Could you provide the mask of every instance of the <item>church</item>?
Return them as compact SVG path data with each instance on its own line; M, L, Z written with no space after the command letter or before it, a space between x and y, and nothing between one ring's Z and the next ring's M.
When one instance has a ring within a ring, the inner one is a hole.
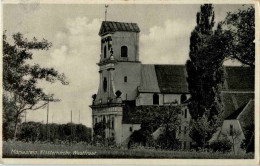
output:
M138 106L142 106L159 105L159 106L168 105L172 103L182 104L182 111L180 115L183 122L179 129L177 138L182 142L182 148L189 149L192 142L192 140L189 136L189 125L190 115L185 102L190 97L187 80L187 74L185 65L170 65L142 64L139 60L139 37L140 29L136 23L127 23L121 22L103 21L99 32L101 49L100 60L97 64L99 67L99 88L91 106L92 110L92 126L99 122L105 122L110 124L105 131L106 138L114 137L117 144L123 144L127 143L131 134L136 130L140 130L140 122L137 121L129 116ZM228 67L235 70L224 70L227 71L231 71L231 74L237 74L235 68L239 69L242 67ZM254 91L254 85L249 85L248 87L250 91ZM234 76L237 80L239 76ZM236 92L241 89L235 89ZM245 100L249 101L251 98ZM241 82L247 82L247 80ZM254 97L252 94L250 97Z

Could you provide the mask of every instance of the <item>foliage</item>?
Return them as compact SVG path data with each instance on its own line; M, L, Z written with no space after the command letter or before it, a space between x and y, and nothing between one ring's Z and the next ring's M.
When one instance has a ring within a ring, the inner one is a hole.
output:
M245 65L248 65L254 68L255 64L255 42L254 44L255 36L255 10L253 6L249 6L248 8L244 9L240 9L234 13L228 12L224 22L222 23L225 27L224 33L228 35L229 37L228 49L224 50L223 49L223 53L227 58L236 59Z
M5 140L12 139L14 135L13 134L15 130L15 123L16 119L15 118L15 114L16 106L14 100L10 99L4 94L3 95L3 139ZM20 119L18 119L19 121L17 122L20 122Z
M44 80L52 83L56 81L60 81L64 85L69 84L66 81L64 74L59 74L55 69L51 68L42 68L37 64L31 65L26 63L33 58L33 51L38 50L47 50L51 47L51 43L44 39L42 41L38 41L35 37L32 41L28 41L21 33L13 34L14 43L12 44L7 38L5 34L3 36L3 87L5 95L11 100L14 101L15 107L13 107L15 110L15 126L14 137L16 136L17 130L17 126L20 116L24 111L29 110L35 110L44 106L49 102L45 100L54 96L45 94L41 88L37 87L37 82L40 80Z
M173 104L166 106L141 106L136 109L138 109L136 115L135 119L140 119L141 123L141 128L139 131L135 131L130 138L131 143L139 143L145 146L154 144L154 142L152 137L152 133L156 131L161 126L164 130L165 136L167 136L167 140L171 139L172 136L175 135L175 132L180 123L180 118L179 120L178 114L181 109L181 105L171 105ZM170 147L172 143L171 142L167 142L167 145L163 146L165 147Z
M91 129L81 124L75 124L71 123L63 124L44 124L37 122L24 122L26 123L22 123L20 127L20 131L18 136L18 140L28 142L39 142L47 141L55 143L55 142L59 141L80 142L90 142L91 140Z
M138 130L134 131L130 137L129 143L128 144L128 148L129 148L134 145L137 145L146 146L150 147L154 145L154 141L150 133L146 131L142 130Z
M247 152L245 153L254 152L255 150L255 129L253 124L245 128L245 133L244 131L245 138L242 142L241 144L241 148L245 150Z
M174 129L173 131L167 132L164 131L162 134L160 134L157 140L157 144L160 148L165 149L172 150L176 150L181 148L181 143L176 137L176 133Z
M232 144L228 138L224 138L222 139L221 139L214 141L210 144L210 148L214 151L212 152L221 152L226 153L231 151L232 145Z
M94 143L100 143L104 142L105 138L105 134L106 124L103 122L99 122L95 124L93 128L93 137Z
M196 143L198 147L202 147L206 145L208 140L210 140L212 136L215 132L215 127L214 123L211 122L204 116L196 120L192 119L191 119L190 123L190 127L191 129L189 134L191 135L194 140L196 140Z
M191 95L189 106L189 110L193 120L193 125L191 126L191 130L190 135L193 140L196 141L199 146L203 146L211 137L216 130L221 110L221 106L220 89L223 82L223 65L224 57L222 54L221 50L225 48L225 44L228 42L227 38L223 39L218 36L222 36L221 26L219 25L216 31L213 31L214 23L214 15L213 6L210 4L206 4L201 6L200 10L197 14L197 24L191 34L190 41L190 51L189 55L190 59L186 63L186 67L188 75L187 79L189 91ZM209 128L203 127L204 125L211 127Z

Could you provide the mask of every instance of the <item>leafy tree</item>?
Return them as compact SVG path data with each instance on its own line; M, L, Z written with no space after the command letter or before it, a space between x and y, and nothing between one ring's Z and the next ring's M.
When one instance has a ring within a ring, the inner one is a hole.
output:
M95 124L93 128L93 138L94 142L96 142L103 143L105 140L105 134L106 124L103 122L99 122Z
M165 139L166 140L165 147L167 147L172 146L169 144L173 144L172 141L177 140L175 134L174 135L175 139L172 139L172 133L175 133L176 130L180 123L180 118L179 120L178 114L181 110L181 106L172 104L171 105L165 106L143 106L139 107L136 116L141 119L141 127L140 132L142 133L135 133L145 138L140 138L140 139L145 146L147 142L148 143L151 142L151 134L156 131L159 127L163 128Z
M224 22L222 23L225 28L224 33L225 33L229 36L229 40L228 49L224 50L223 49L223 53L227 58L236 59L242 63L242 64L250 66L254 68L255 64L255 42L254 44L255 36L255 10L253 6L251 6L245 9L240 9L234 13L228 12Z
M226 137L225 138L218 140L213 141L210 145L210 147L213 151L214 152L224 152L222 153L230 152L232 147L232 144L230 140Z
M13 134L15 130L15 112L16 106L14 100L10 99L4 94L3 97L3 129L3 139L6 140L11 139L13 138Z
M196 141L199 146L203 146L211 137L215 131L217 126L215 125L218 121L221 110L220 90L223 79L223 67L222 65L225 58L222 54L222 49L225 49L225 46L228 41L228 37L222 38L223 34L221 30L221 25L217 25L217 30L213 31L214 23L214 15L213 6L210 4L206 4L201 6L200 10L197 14L197 24L194 30L192 31L190 39L190 51L189 55L190 59L186 63L186 67L188 75L187 81L189 86L188 86L191 96L189 106L190 113L194 121L191 127L190 137L195 141ZM214 128L207 129L203 127L204 125L209 126ZM203 125L200 123L206 123ZM198 131L204 129L204 131Z
M14 138L16 138L18 127L18 123L21 115L24 111L29 110L35 110L41 108L47 104L50 97L53 97L53 95L47 95L41 88L37 87L37 82L40 80L44 80L52 83L59 80L62 84L67 85L68 83L65 78L64 74L59 74L55 69L51 68L41 68L38 64L30 65L26 61L32 59L33 53L32 51L38 50L47 50L51 47L51 43L44 39L42 41L38 41L35 37L32 41L28 41L21 33L13 34L14 43L9 42L5 34L3 36L3 84L4 94L9 100L13 100L15 106L13 108L15 113L14 116L15 121L14 124L15 128L14 133ZM4 100L3 105L7 105L6 100Z

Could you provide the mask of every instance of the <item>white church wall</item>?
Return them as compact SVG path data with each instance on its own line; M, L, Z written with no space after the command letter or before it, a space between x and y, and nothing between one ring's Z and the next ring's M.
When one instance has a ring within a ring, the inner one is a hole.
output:
M114 79L115 91L120 90L122 93L121 97L123 101L124 100L135 100L135 99L137 95L137 88L140 84L141 78L141 63L122 62L118 62L115 66L114 75ZM127 77L127 82L124 81L124 77Z

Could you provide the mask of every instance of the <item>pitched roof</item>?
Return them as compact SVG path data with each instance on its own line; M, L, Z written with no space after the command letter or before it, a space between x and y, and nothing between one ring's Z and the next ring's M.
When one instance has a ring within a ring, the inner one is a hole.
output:
M254 105L254 100L250 100L243 110L238 116L237 119L238 119L243 130L246 130L246 127L247 129L250 125L254 125L254 114L255 116L254 112L255 108L254 110L255 106Z
M230 115L226 118L226 120L237 119L237 118L244 109L248 103L245 104L241 107L235 111Z
M223 119L225 119L232 115L235 111L244 106L252 99L254 99L254 93L238 93L240 92L228 93L222 92L221 95L223 106L224 112L222 114Z
M255 73L254 69L250 68L250 67L230 66L226 66L225 68L224 66L225 78L225 86L223 90L234 91L254 91L254 83Z
M137 24L135 23L127 23L121 22L107 21L103 21L100 29L99 34L101 36L108 33L112 33L117 31L121 31L136 32L140 32L140 30Z
M164 93L189 93L187 80L185 79L187 78L186 69L185 65L155 65L155 69L157 77L159 87L161 92Z
M141 92L148 92L159 93L160 91L158 84L157 78L155 70L154 65L148 65L144 64L146 65L142 65L141 70L141 83L139 87L138 86L138 91Z

